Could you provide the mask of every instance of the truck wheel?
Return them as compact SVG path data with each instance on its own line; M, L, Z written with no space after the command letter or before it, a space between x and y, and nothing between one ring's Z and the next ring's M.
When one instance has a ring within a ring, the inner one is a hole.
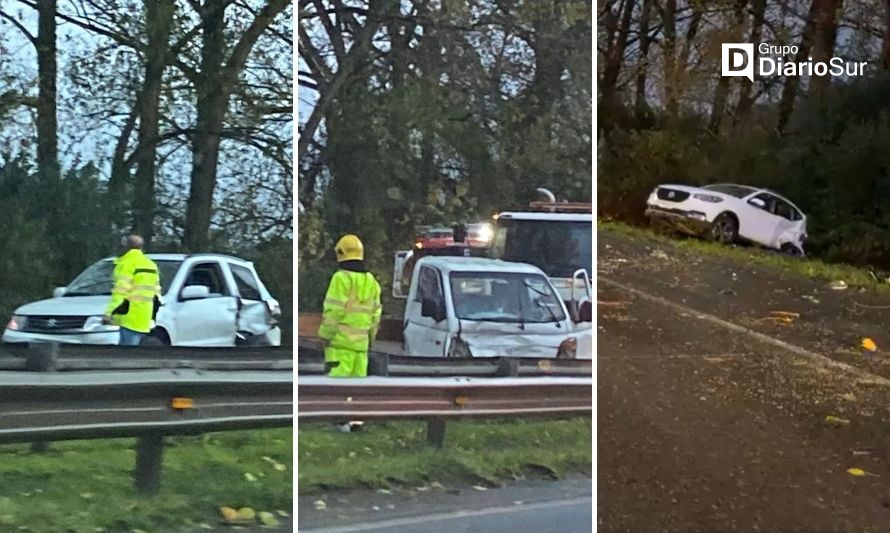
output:
M738 234L738 223L732 214L727 212L719 215L714 221L711 226L709 233L710 240L723 244L732 244L737 240Z

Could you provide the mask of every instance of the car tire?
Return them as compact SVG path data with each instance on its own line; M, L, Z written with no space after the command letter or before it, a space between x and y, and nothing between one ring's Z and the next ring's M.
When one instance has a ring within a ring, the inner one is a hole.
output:
M804 256L803 251L797 246L792 243L788 242L781 245L780 250L782 253L792 257L796 257L799 258Z
M716 217L711 226L708 232L709 239L720 244L731 244L735 243L738 237L738 223L735 217L730 212L724 212Z
M139 346L167 346L170 344L165 339L155 334L149 334L142 339Z

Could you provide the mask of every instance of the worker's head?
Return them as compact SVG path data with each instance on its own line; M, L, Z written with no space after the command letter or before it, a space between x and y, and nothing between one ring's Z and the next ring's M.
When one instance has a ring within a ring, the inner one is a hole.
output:
M338 241L335 248L338 263L353 260L364 260L363 244L357 236L352 234L347 234Z
M125 253L126 252L135 249L142 250L144 247L144 239L138 235L133 234L122 237L121 242L121 247Z

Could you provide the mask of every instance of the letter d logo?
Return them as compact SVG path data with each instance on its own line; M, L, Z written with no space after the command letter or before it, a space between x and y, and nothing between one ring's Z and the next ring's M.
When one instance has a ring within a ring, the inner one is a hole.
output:
M754 83L754 45L751 43L722 43L722 76L746 77Z

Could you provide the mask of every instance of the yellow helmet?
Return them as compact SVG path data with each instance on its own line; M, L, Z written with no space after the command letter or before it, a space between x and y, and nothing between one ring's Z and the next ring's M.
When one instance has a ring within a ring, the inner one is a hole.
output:
M363 260L364 255L363 244L357 236L352 234L347 234L338 241L335 248L338 262L342 262L352 260Z

